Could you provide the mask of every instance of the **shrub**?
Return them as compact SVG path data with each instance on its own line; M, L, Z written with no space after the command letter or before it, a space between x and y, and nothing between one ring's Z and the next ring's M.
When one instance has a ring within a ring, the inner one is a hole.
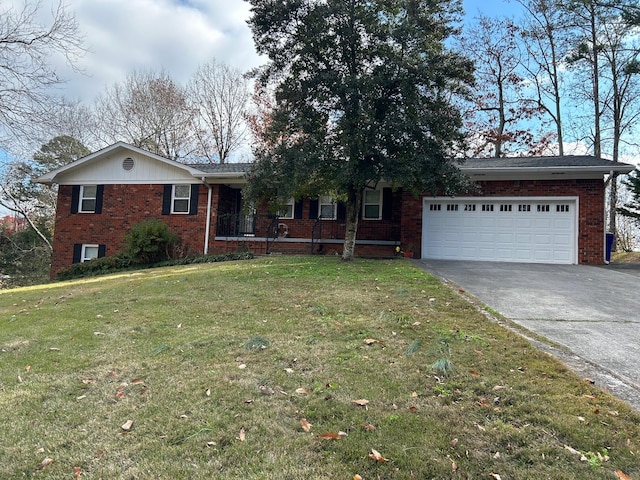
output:
M140 264L144 264L157 263L169 259L173 250L180 240L174 233L170 231L167 225L155 218L147 220L143 221L133 226L129 232L125 235L125 245L126 255L133 261Z
M88 277L122 271L135 269L177 265L183 265L241 260L248 260L254 258L253 253L229 253L217 255L202 255L171 260L164 261L156 264L147 264L143 265L135 263L128 257L124 255L116 255L94 259L88 262L78 263L57 272L56 277L57 280L68 280L76 278Z

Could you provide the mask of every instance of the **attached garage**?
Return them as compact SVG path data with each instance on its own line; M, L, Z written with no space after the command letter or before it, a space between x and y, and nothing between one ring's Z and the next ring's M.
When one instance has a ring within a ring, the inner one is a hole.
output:
M500 198L424 198L422 258L443 259L498 261L532 263L549 263L570 264L577 263L577 229L578 199L573 197L547 198L543 197L533 198L504 197Z
M454 260L565 264L605 264L605 196L607 183L613 174L626 174L634 169L631 165L588 156L534 157L467 159L460 168L474 182L474 188L458 197L436 197L425 195L413 201L405 196L403 215L402 244L415 251L419 249L419 258Z

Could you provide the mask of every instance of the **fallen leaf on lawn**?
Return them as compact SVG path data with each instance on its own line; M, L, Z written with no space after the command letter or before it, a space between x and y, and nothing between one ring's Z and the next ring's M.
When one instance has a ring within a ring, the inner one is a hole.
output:
M82 471L80 467L76 466L74 466L73 469L74 475L76 480L78 480L82 477L81 476Z
M482 356L484 355L482 351L478 350L474 350L474 351L477 355Z
M140 378L136 378L131 381L132 386L133 385L135 385L144 384L144 380Z
M82 395L77 397L76 396L76 400L81 400L87 397L85 396L87 395Z
M582 379L584 380L583 381L587 382L591 384L595 384L595 381L593 379L586 377Z
M17 377L18 382L21 383L23 382L23 380L21 376L19 374Z
M470 370L469 373L475 376L480 376L480 373L474 370Z
M253 403L254 400L252 399L247 399L243 402L246 404L249 404Z
M501 480L501 479L500 475L492 473L490 475L496 480Z
M586 394L582 396L586 397L584 398L595 400L596 398L595 396L587 394Z
M586 419L584 417L580 416L577 417L580 422L586 422Z
M456 447L456 445L457 445L459 441L458 438L453 438L455 439L451 440L450 444L452 447Z
M613 416L619 416L619 412L617 411L610 411L609 410L608 415Z
M421 322L417 321L413 323L412 326L416 327L421 325Z
M262 384L259 388L260 392L264 395L272 395L275 393L273 389L267 386L263 385Z
M363 476L362 478L359 474L355 474L357 475L354 475L353 480L363 480Z
M246 369L247 365L245 364L241 364L237 367L240 369Z
M119 398L124 398L125 394L123 391L119 391L116 393L116 397Z
M126 431L130 431L133 425L133 421L131 420L129 420L126 422L121 426L122 430Z
M308 394L311 392L308 389L304 388L299 388L294 391L298 394Z
M632 480L631 477L624 473L624 472L620 470L616 470L615 473L618 477L619 479L624 480Z
M383 342L379 340L371 338L366 338L364 341L365 344L370 345L378 343L382 344Z
M415 406L410 406L409 409L411 412L415 412L419 409Z
M571 453L575 455L580 455L580 452L571 447L567 445L563 445L565 446L563 447Z
M239 433L238 439L242 442L244 442L246 438L246 434L244 429L242 428Z
M362 424L362 428L366 431L373 431L377 428L375 426L369 423L370 424Z
M493 387L493 391L496 391L501 390L507 387L499 385L497 385Z
M306 419L307 418L301 418L300 421L300 423L302 427L305 432L310 432L311 428L312 428L312 424L309 423Z
M338 440L342 438L342 436L336 433L330 432L326 432L328 433L324 433L317 436L320 438L326 440Z
M415 392L412 392L411 396L415 398L416 397L418 397L418 393L414 391Z
M369 454L368 457L377 462L387 462L388 460L380 454L377 450L373 449L372 448L372 453Z
M92 379L84 379L83 378L82 383L86 385L92 384L95 384L96 382L96 380Z
M53 459L47 457L39 464L37 468L40 470L41 470L50 465L53 463Z
M367 406L369 402L368 400L364 399L359 399L357 400L352 400L352 404L354 404L360 406Z
M26 366L25 367L25 371L28 372L30 371L31 367L32 366L28 365Z

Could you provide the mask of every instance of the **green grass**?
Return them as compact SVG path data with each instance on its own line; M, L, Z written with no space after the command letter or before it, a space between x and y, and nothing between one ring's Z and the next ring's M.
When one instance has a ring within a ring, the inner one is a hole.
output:
M640 416L621 402L583 380L521 338L485 318L473 305L426 273L401 260L341 262L335 258L279 257L247 261L164 268L0 292L0 478L74 478L77 471L83 479L351 479L357 474L366 479L493 479L497 473L503 479L616 479L615 469L640 479ZM368 456L373 448L390 461L376 462ZM323 439L320 434L346 432L339 440ZM134 422L129 432L120 428L128 419ZM308 433L302 428L301 418L313 425ZM446 359L448 376L437 371ZM53 463L39 470L38 466L46 457ZM352 401L369 400L365 406Z

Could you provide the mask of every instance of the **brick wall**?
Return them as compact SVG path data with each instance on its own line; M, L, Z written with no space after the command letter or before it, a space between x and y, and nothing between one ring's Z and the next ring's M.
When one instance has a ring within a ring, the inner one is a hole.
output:
M54 251L51 268L52 278L57 271L72 264L74 244L106 244L106 255L110 256L120 251L125 235L132 226L144 220L155 217L160 219L168 225L171 231L180 236L185 253L203 253L206 224L207 198L208 188L201 185L199 190L197 215L162 215L163 185L105 185L104 190L102 214L86 213L71 213L71 197L72 187L68 185L59 186L53 247Z
M200 185L197 215L162 215L163 185L105 185L102 214L79 213L71 214L71 186L61 185L59 191L53 247L55 253L52 260L51 275L73 263L73 244L106 244L106 255L112 255L120 251L125 234L134 225L145 219L156 217L167 223L170 229L180 237L185 254L201 254L204 249L208 188ZM480 190L476 196L571 196L579 198L578 262L582 264L602 264L604 255L604 184L601 179L593 180L521 181L479 182ZM396 195L401 196L402 209L394 215L392 224L400 226L400 242L404 250L413 250L416 257L420 257L422 229L422 197L416 199L407 192L398 191ZM231 211L233 206L224 204L224 199L229 197L226 187L212 186L212 216L210 236L210 253L233 251L239 247L226 242L214 241L218 201ZM288 225L290 237L308 238L314 221L309 219L309 202L305 201L301 220L282 220ZM358 245L355 253L360 256L392 256L394 246ZM276 243L271 251L282 253L310 253L309 243ZM362 231L358 238L375 237L377 223L370 222L374 229L368 232L361 221ZM324 254L333 254L342 252L342 244L326 244ZM389 235L388 229L381 228L376 232L380 240L392 240L381 236ZM400 201L394 200L394 205L399 205ZM392 236L397 239L397 229Z
M463 196L509 197L513 196L532 197L578 197L579 201L578 236L578 263L583 264L602 264L604 260L604 235L605 231L604 208L604 182L600 179L588 179L586 180L559 180L555 181L543 180L478 182L480 189L476 194ZM421 257L422 213L423 197L416 198L405 192L403 197L402 226L402 246L405 250L412 246L417 257Z

